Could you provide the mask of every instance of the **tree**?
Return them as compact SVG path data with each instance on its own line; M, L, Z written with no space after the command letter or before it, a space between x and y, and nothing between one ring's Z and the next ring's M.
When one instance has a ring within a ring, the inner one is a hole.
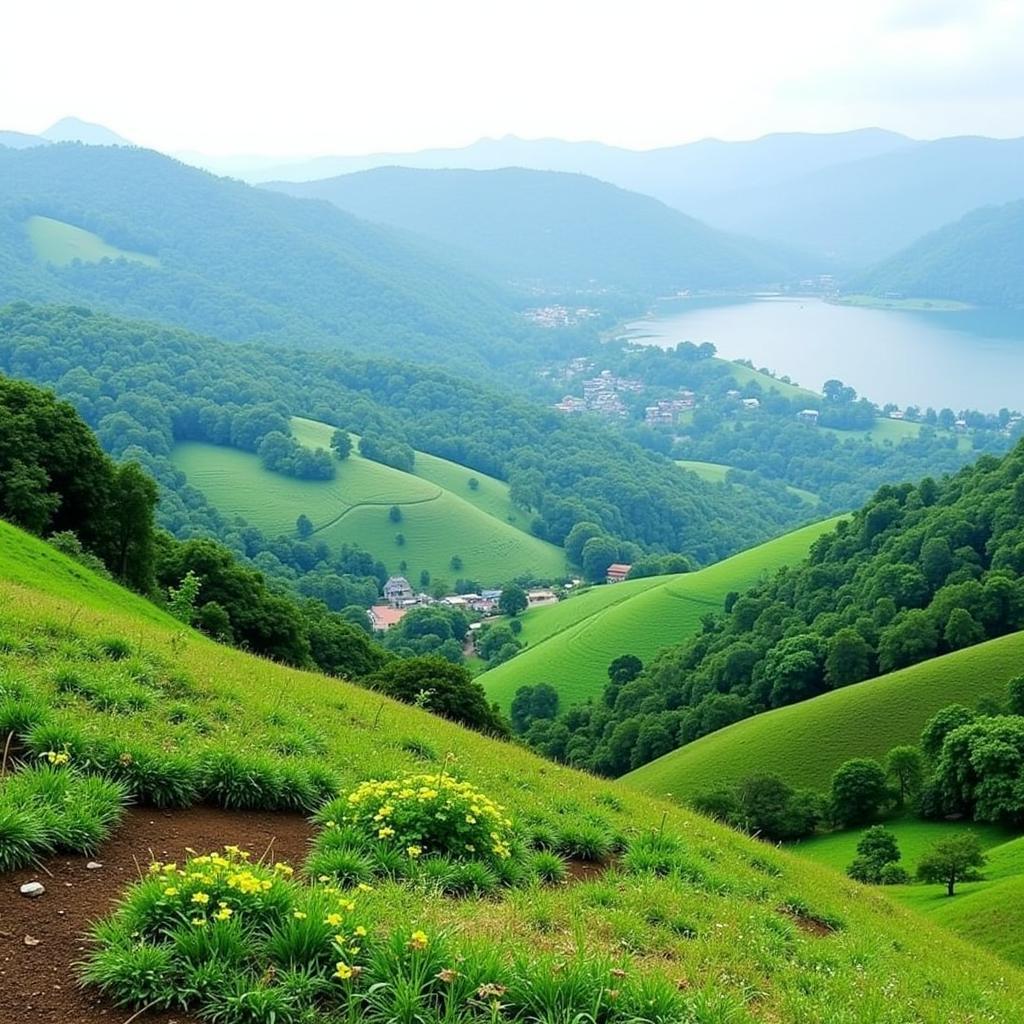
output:
M349 457L353 449L351 438L347 430L337 429L332 435L330 446L338 459L343 461Z
M1018 824L1024 822L1024 785L1020 782L1024 776L1024 718L1017 716L979 717L969 724L962 725L947 734L935 767L935 777L941 788L945 803L951 808L971 815L978 821Z
M888 779L895 784L899 808L904 807L908 797L912 796L920 790L923 777L923 759L919 749L911 745L901 745L890 750L886 759L886 771Z
M154 564L155 555L153 518L158 499L157 485L135 461L119 465L115 470L112 494L112 542L113 571L119 578L138 591L145 593L151 589L154 581Z
M582 566L582 554L584 546L588 540L605 535L603 529L597 524L593 522L579 522L574 525L565 539L564 546L569 562L574 565Z
M617 657L608 665L607 674L610 681L617 686L621 687L638 677L643 669L643 662L633 654L625 654Z
M519 734L525 733L538 720L553 720L557 714L559 703L558 693L550 684L541 683L534 686L523 686L518 689L510 708L510 714L513 730Z
M475 492L479 490L480 484L479 479L473 476L468 479L468 485L470 490Z
M201 580L190 568L178 587L168 587L168 610L172 616L186 625L191 625L196 617L196 603L201 587Z
M1010 680L1008 684L1008 711L1013 715L1024 716L1024 675L1018 675Z
M462 558L458 555L453 555L450 560L450 569L454 572L458 572L462 570L463 566Z
M959 650L976 644L985 640L985 630L973 617L967 609L958 606L951 612L944 631L944 639L950 650Z
M363 680L367 685L405 703L416 704L436 714L486 733L503 736L510 734L508 725L496 707L488 704L483 688L463 666L452 664L441 657L427 656L394 661Z
M836 632L829 642L825 665L825 678L830 687L837 688L866 679L870 675L872 652L871 648L858 631L851 627L846 627Z
M307 539L314 533L314 526L311 520L304 514L300 514L296 521L296 532L301 539Z
M601 582L606 578L608 569L618 556L618 546L612 539L605 536L590 537L583 546L581 558L584 575L589 582Z
M528 608L528 598L526 592L516 584L509 584L503 588L499 599L498 606L501 613L513 618Z
M979 838L972 832L965 832L936 843L929 852L925 854L919 863L917 873L920 880L929 883L946 885L948 896L952 897L955 893L955 885L959 882L969 880L977 876L977 869L984 865L987 859L982 849Z
M972 710L960 704L951 704L939 710L926 724L921 737L921 749L928 760L935 761L940 755L946 736L959 727L973 722L976 716Z
M430 570L424 569L420 571L419 580L420 585L424 590L430 585L431 577Z
M857 856L847 868L847 874L856 880L868 884L881 884L884 879L891 881L896 875L886 869L895 864L902 858L895 833L881 825L876 825L866 830L857 844Z
M862 823L877 815L888 800L889 796L884 768L876 760L868 758L856 758L844 762L833 775L831 796L833 815L840 824L851 825Z
M389 510L389 521L396 524L401 522L403 518L402 509L396 505L392 505Z

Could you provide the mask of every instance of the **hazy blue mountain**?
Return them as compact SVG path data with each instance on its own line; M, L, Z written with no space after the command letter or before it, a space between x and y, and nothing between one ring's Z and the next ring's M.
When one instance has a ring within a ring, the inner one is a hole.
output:
M129 146L133 143L104 126L74 117L64 117L39 134L44 138L52 142L80 142L88 145L117 146Z
M959 220L926 235L910 246L872 269L853 285L857 290L879 294L896 293L910 297L944 298L997 307L1024 307L1024 200L975 210Z
M18 150L0 149L0 300L62 300L173 324L235 340L256 340L321 347L344 346L426 362L459 361L470 371L513 360L538 334L513 313L510 295L493 282L476 277L393 230L370 224L323 202L297 199L213 176L146 149L62 144ZM33 214L54 219L95 234L106 244L159 259L158 267L121 259L53 265L60 260L60 230L44 252L34 250L27 230ZM556 344L549 331L542 344Z
M705 219L718 226L827 253L865 264L891 255L920 237L980 206L1024 198L1024 139L1000 140L977 137L960 137L904 146L887 153L823 169L788 182L729 194L708 203L701 212Z
M658 201L584 175L509 168L498 170L433 170L387 167L301 184L278 183L272 187L295 195L324 198L360 217L412 231L464 252L482 269L520 286L597 291L611 289L648 296L679 290L765 285L785 281L803 271L789 256L764 244L720 232Z
M875 128L831 134L786 133L770 135L751 141L729 142L713 139L644 151L629 150L594 142L571 142L555 139L525 140L511 135L498 139L484 138L467 147L349 157L330 156L296 162L258 171L259 180L305 181L384 166L403 166L433 169L458 168L488 170L512 167L581 173L660 199L691 214L702 215L699 203L703 197L759 185L770 185L837 164L896 150L913 144L905 136Z
M0 146L3 146L14 149L20 149L29 147L49 144L49 140L43 138L39 136L13 131L0 131Z

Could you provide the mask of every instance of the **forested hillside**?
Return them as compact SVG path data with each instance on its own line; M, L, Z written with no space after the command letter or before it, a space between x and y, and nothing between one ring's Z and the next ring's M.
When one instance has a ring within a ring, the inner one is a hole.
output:
M176 533L217 532L236 548L271 552L271 544L218 518L167 459L175 440L200 440L253 450L268 431L287 433L287 417L299 415L380 439L384 446L404 444L508 481L513 502L533 512L533 533L561 545L576 522L594 522L623 545L626 556L644 549L681 552L704 564L761 540L808 516L804 504L789 495L775 499L748 488L725 489L703 482L656 453L645 451L602 424L574 420L441 373L394 362L335 355L228 345L150 324L124 321L74 308L37 308L19 303L0 312L0 371L52 386L75 404L107 450L119 455L134 450L165 487L160 520ZM268 570L283 557L295 569L312 557L289 543L274 547Z
M548 172L511 167L499 170L425 170L397 167L386 167L324 180L269 186L292 195L325 199L362 218L416 232L473 255L475 264L514 284L599 294L611 290L648 299L674 291L771 285L797 278L808 270L779 248L722 233L648 196L624 190L585 175Z
M1024 307L1024 199L1017 202L975 210L959 220L927 235L851 283L851 289L881 295L894 293L904 296L949 299L993 307Z
M486 366L505 365L527 354L537 359L555 339L515 316L502 290L387 228L370 225L325 203L302 201L212 176L145 149L60 144L19 150L0 148L0 299L71 301L210 333L231 341L265 341L309 347L348 347L409 359L458 365L462 372L481 373ZM83 260L61 267L63 253L34 245L28 231L30 218L40 216L92 233L104 244L149 256L156 266L129 260Z
M560 757L573 750L573 761L606 773L620 774L689 741L751 715L802 700L1024 628L1024 443L1002 459L987 455L949 479L883 487L866 506L816 542L806 562L780 571L761 585L726 598L724 615L708 616L698 637L663 653L637 677L609 686L601 703L576 708L557 722L541 722L531 737L539 748Z

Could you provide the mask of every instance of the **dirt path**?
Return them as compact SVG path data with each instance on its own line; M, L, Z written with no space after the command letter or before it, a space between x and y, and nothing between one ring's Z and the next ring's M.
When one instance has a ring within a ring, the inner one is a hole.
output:
M230 812L209 808L195 808L185 811L163 812L146 809L130 809L120 827L95 859L104 867L88 871L89 857L59 856L45 861L45 870L27 870L0 877L0 1024L119 1024L132 1016L130 1011L115 1010L78 986L72 965L83 958L87 948L84 935L89 923L106 914L125 888L152 859L184 861L186 846L204 853L232 843L260 857L272 846L271 857L298 865L304 859L312 832L309 823L299 815ZM170 1013L146 1015L138 1020L152 1024L191 1024L186 1015ZM19 886L28 881L41 881L47 892L35 900L19 895ZM27 946L25 936L39 941Z

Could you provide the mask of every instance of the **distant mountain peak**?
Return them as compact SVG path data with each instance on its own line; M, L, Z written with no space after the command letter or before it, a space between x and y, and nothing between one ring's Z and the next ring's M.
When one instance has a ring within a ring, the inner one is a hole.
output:
M90 145L106 145L131 146L132 142L102 125L86 121L75 117L70 116L60 119L40 134L41 137L53 142L79 142Z

